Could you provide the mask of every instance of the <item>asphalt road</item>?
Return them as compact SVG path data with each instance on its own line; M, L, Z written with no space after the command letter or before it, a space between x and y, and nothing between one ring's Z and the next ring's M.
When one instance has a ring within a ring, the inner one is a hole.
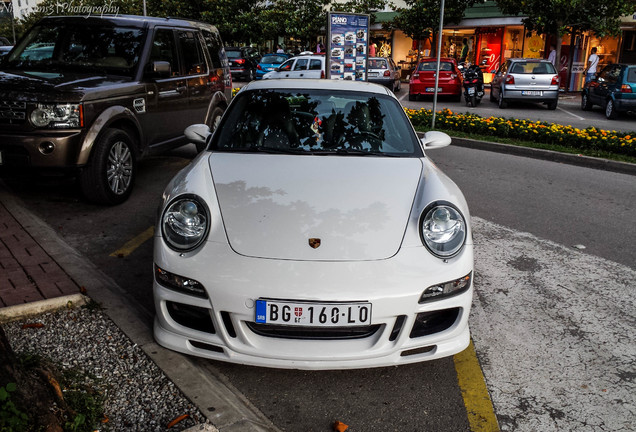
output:
M632 218L636 208L636 177L530 159L451 146L447 148L429 152L429 156L463 189L474 216L491 238L514 238L519 230L536 236L537 248L528 254L502 261L503 269L493 270L492 266L484 266L482 283L486 286L501 285L496 275L526 268L531 269L554 250L554 245L542 242L549 240L564 247L563 255L573 251L594 261L587 269L600 266L596 260L609 260L623 265L632 270L636 269L636 233ZM218 363L214 364L242 393L279 427L286 430L328 430L335 419L353 425L352 431L407 430L465 431L469 428L453 362L446 359L438 361L394 368L341 372L310 372L269 370ZM148 311L153 311L151 286L152 274L152 241L143 242L127 256L117 256L116 252L130 240L153 226L160 194L167 181L194 156L194 147L186 146L165 156L148 159L141 164L136 188L129 202L116 207L98 207L82 201L74 181L31 178L8 181L9 188L24 200L27 206L61 234L70 245L77 249L117 282ZM472 328L474 337L483 344L477 348L495 397L502 389L490 366L496 361L490 356L500 342L488 338L487 318ZM513 430L525 430L522 426L508 420L531 399L520 398L519 407L501 406L503 423ZM476 301L475 312L479 318L485 313L496 313ZM494 249L485 250L484 262L501 252L495 243ZM540 430L564 430L555 423ZM556 271L566 275L569 261ZM551 378L538 374L536 380L544 379L546 388ZM574 245L586 247L581 253L573 249ZM606 285L615 286L609 274ZM595 123L602 127L604 117Z

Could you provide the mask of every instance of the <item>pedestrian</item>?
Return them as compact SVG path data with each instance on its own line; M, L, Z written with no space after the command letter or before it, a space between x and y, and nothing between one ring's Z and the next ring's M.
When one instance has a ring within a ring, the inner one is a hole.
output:
M463 44L459 62L461 63L465 63L468 55L469 49L468 44L468 40L467 38L463 38L462 44Z
M588 65L585 70L585 84L587 84L593 79L595 75L597 70L597 66L599 62L599 58L596 53L598 48L594 47L591 50L591 54L588 58Z
M280 54L284 53L284 51L280 44L276 46L278 47L277 48L276 53Z
M556 52L555 45L551 43L550 48L551 49L548 57L548 61L550 61L556 68Z
M371 45L369 47L369 56L371 57L375 57L376 55L376 51L377 47L376 43L372 41Z

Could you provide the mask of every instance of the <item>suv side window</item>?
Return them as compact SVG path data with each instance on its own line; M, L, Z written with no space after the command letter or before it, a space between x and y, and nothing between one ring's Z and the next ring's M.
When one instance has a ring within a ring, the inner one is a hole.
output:
M203 30L202 33L204 40L211 58L210 59L212 68L219 68L223 67L223 63L221 59L221 51L222 43L219 35L208 31Z
M309 70L321 70L322 68L322 64L321 60L317 59L311 59L310 62L309 66Z
M305 70L307 67L308 59L298 59L295 64L293 70L297 71L298 70Z
M170 63L171 67L171 76L178 76L179 74L178 57L176 49L173 31L169 29L156 29L151 52L150 61L165 61Z
M178 34L182 50L185 70L186 75L191 75L207 73L205 61L200 43L196 33L192 31L179 31Z

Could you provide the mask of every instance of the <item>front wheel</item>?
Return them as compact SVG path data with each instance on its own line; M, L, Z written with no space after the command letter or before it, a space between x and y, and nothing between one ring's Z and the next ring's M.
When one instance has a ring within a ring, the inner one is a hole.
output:
M137 165L134 150L134 140L126 131L119 129L108 129L99 137L94 146L90 164L84 168L80 174L80 187L85 197L91 201L101 204L114 205L122 203L127 200L132 191L135 178Z
M211 133L215 131L219 124L223 115L224 111L222 108L217 106L212 111L209 118L208 125ZM206 143L196 143L196 148L198 154L206 148Z
M609 99L606 106L605 113L607 119L616 119L618 116L618 112L616 111L615 104L613 100L614 99Z

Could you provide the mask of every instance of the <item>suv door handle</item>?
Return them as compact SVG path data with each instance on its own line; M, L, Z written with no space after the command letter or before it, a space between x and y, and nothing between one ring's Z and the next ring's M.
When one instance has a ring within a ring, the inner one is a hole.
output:
M178 86L176 89L176 90L178 93L182 93L186 92L187 88L186 86Z

